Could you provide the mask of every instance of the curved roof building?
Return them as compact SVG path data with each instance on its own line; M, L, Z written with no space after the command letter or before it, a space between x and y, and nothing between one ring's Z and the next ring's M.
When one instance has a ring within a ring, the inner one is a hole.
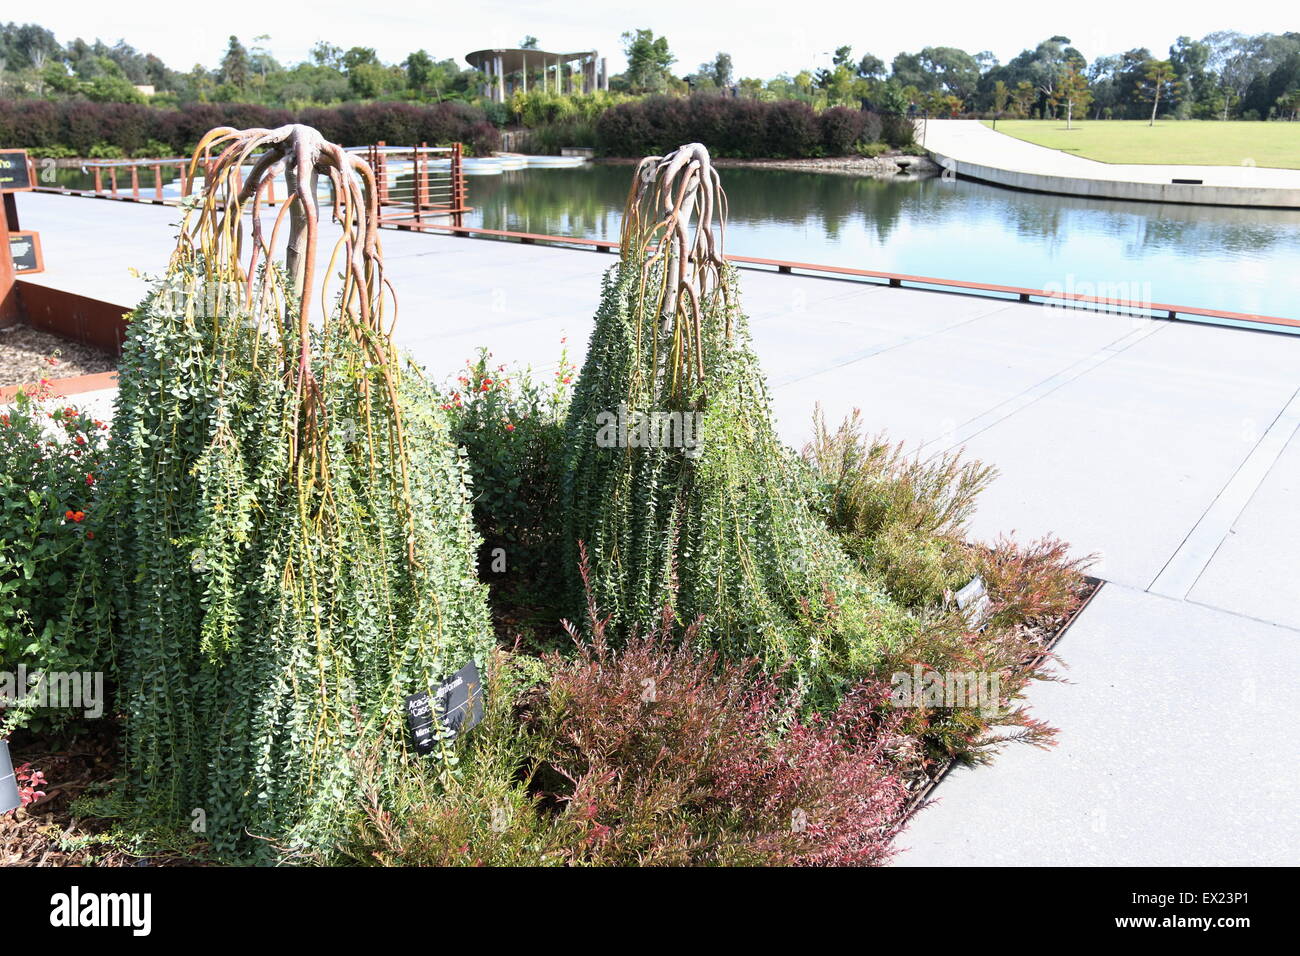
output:
M530 84L559 92L587 92L608 88L607 62L594 51L560 53L531 49L483 49L466 54L465 60L474 68L485 74L487 80L485 92L494 102L503 102L517 89L527 92Z

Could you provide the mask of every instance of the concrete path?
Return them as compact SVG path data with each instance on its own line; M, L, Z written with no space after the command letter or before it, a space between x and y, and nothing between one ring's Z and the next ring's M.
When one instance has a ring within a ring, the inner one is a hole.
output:
M906 835L900 864L1300 863L1300 816L1293 810L1300 781L1288 694L1300 675L1300 405L1300 338L747 270L742 289L783 437L796 446L808 440L815 403L833 424L856 406L869 425L928 453L958 446L1000 468L971 527L976 537L1061 535L1081 554L1096 552L1107 586L1061 644L1070 685L1044 684L1030 694L1035 711L1062 729L1060 746L1048 752L1013 746L990 768L952 774ZM449 375L482 344L500 361L525 361L544 371L556 365L562 336L578 362L591 330L606 253L385 231L389 275L401 299L398 339L438 376ZM41 229L48 271L32 280L130 305L144 289L126 270L159 271L170 251L175 209L22 193L18 200L24 228Z
M1014 188L1092 197L1163 202L1272 207L1300 207L1300 170L1255 167L1248 157L1242 157L1242 165L1222 166L1108 164L1037 145L993 130L977 120L930 120L924 124L924 145L936 161L960 175ZM1174 180L1201 180L1201 184L1175 183Z

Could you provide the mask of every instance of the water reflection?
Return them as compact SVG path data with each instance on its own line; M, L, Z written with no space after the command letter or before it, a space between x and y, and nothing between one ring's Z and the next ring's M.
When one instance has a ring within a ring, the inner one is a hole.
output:
M1020 193L966 181L880 181L840 175L734 168L722 170L731 210L728 250L740 254L1029 287L1081 283L1142 285L1154 301L1300 318L1300 211L1150 204ZM524 170L470 181L471 224L492 228L598 238L617 238L631 167L594 165L574 169Z

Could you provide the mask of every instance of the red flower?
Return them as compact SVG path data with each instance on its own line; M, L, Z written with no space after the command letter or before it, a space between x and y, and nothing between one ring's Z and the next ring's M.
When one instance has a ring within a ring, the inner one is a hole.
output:
M94 536L93 531L87 531L85 536L87 540L93 540Z
M75 513L71 510L66 510L65 513L65 520L75 520Z
M93 473L88 473L86 476L86 484L89 486L94 486L95 480Z
M77 523L84 521L85 513L82 511L78 510L72 514L72 520Z
M516 426L508 423L505 427L507 431L514 431Z

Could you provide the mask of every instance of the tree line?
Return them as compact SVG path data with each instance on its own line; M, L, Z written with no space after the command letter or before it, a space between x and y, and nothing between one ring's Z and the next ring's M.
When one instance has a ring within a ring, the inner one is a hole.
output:
M667 38L638 28L621 36L628 67L609 81L611 90L628 95L710 93L767 101L800 100L819 110L842 105L893 113L920 111L941 115L976 114L1064 119L1103 118L1295 119L1300 109L1300 32L1255 35L1222 30L1197 40L1181 35L1162 56L1144 47L1088 59L1063 35L1052 36L1003 63L993 54L937 45L898 54L888 63L871 53L857 54L849 44L837 48L826 62L765 79L740 75L727 51L680 75ZM397 63L384 63L373 48L317 43L306 60L290 65L279 63L268 51L269 36L230 37L218 64L180 71L122 41L113 45L76 39L64 44L39 24L0 24L0 96L176 106L199 103L248 103L293 110L352 102L397 101L428 103L455 101L477 104L497 127L525 121L520 110L485 98L485 78L477 71L419 49ZM537 38L525 37L520 46L537 48ZM582 75L572 76L574 90L581 91ZM527 86L540 83L536 73Z

